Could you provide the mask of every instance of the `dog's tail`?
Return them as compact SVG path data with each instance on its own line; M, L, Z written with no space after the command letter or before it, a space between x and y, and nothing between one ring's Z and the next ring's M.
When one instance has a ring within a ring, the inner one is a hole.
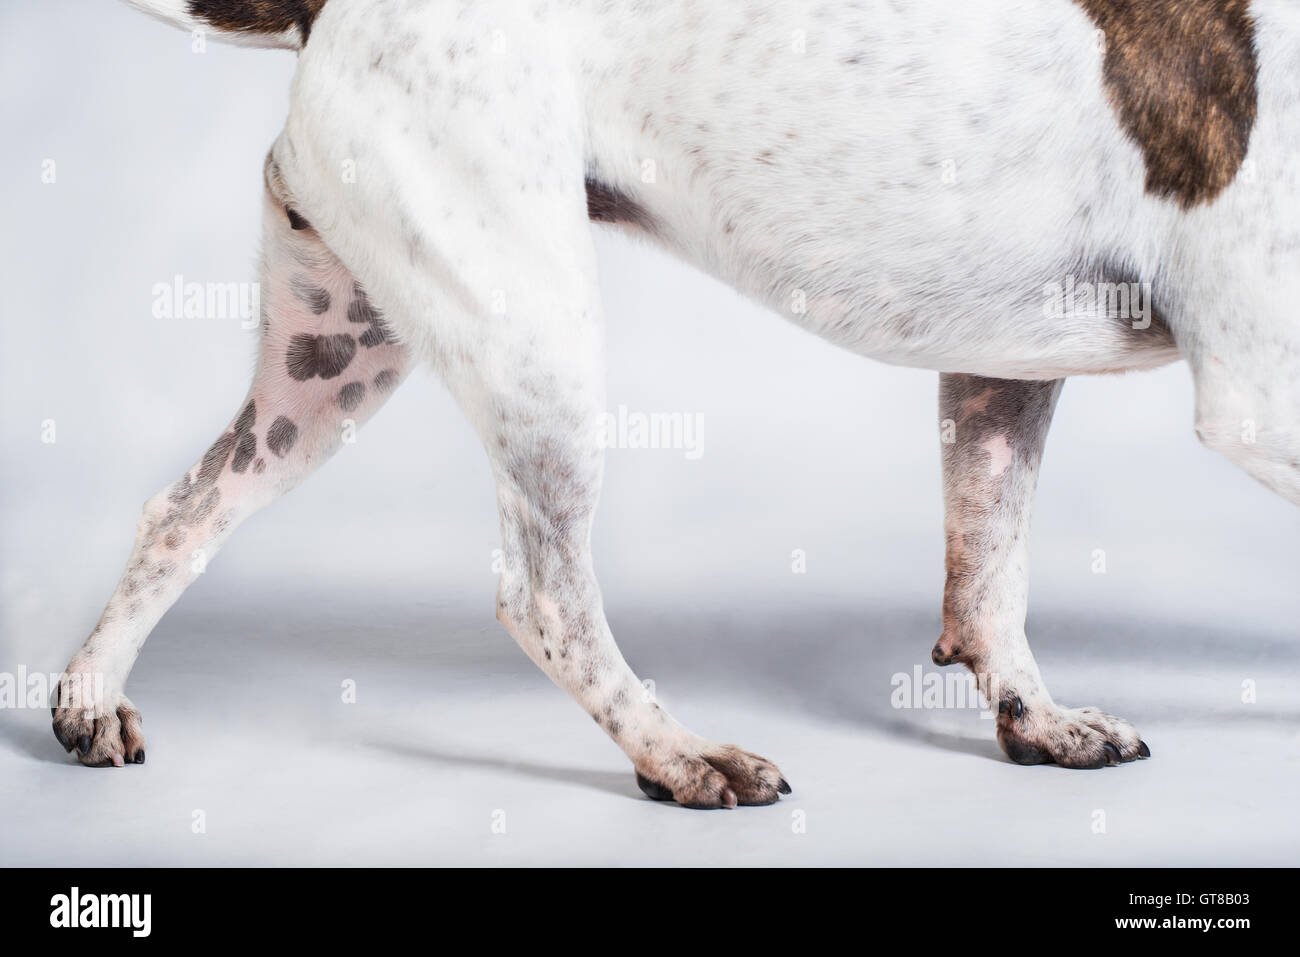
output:
M217 38L245 45L293 49L301 49L306 43L313 23L327 0L125 0L131 5L157 18L193 31L211 32Z

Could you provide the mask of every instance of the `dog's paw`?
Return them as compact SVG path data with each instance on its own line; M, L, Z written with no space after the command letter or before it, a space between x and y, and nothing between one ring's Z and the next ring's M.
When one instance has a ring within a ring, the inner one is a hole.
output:
M1034 705L1023 703L1019 697L1009 696L1000 701L996 737L1009 758L1019 764L1036 764L1053 763L1073 769L1093 769L1149 757L1151 753L1131 723L1093 708L1066 709L1053 705Z
M124 695L108 695L86 708L60 706L66 695L61 684L59 702L51 709L55 736L67 751L75 753L78 760L84 765L93 767L122 766L129 763L144 764L146 755L146 742L141 728L142 720L140 713Z
M682 752L648 760L637 766L637 784L647 796L655 800L674 801L684 807L700 809L733 808L738 805L757 806L775 803L781 795L791 793L790 787L776 766L762 757L733 746L707 743L692 753Z

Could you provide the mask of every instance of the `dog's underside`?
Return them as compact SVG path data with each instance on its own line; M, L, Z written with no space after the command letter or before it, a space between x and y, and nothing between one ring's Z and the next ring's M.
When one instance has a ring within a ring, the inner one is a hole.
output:
M574 697L627 754L647 795L698 808L771 803L789 788L771 761L687 731L648 695L617 649L603 612L588 541L603 468L594 423L604 409L603 324L590 219L641 234L825 338L875 359L939 371L948 572L935 662L968 665L998 710L997 737L1013 761L1093 768L1150 754L1130 723L1092 708L1066 709L1048 695L1024 635L1028 520L1044 439L1065 376L1190 363L1198 436L1280 494L1300 503L1300 208L1300 8L1286 0L923 0L842 4L790 0L524 3L501 0L130 0L164 19L240 42L300 49L288 118L265 163L262 344L252 387L229 427L182 478L147 502L130 562L98 625L68 667L69 677L103 674L104 696L85 708L62 699L53 716L58 739L90 766L144 761L140 715L123 693L129 670L151 629L196 575L191 555L211 556L240 521L309 474L339 445L342 424L367 419L416 362L436 368L482 437L497 484L504 557L496 615L536 664ZM1073 296L1079 288L1150 290L1142 322L1115 295Z

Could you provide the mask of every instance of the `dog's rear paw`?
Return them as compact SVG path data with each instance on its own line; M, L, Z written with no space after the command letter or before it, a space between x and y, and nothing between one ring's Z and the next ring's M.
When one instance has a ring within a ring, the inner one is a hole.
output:
M678 753L650 759L637 767L636 779L641 790L653 800L674 801L684 807L702 809L733 808L738 805L757 806L775 803L781 795L791 793L790 787L774 764L759 756L731 745L706 744L694 753Z
M51 709L55 736L67 751L74 752L83 765L94 767L121 766L129 763L144 764L146 743L141 729L142 719L140 713L124 695L108 696L88 708L59 706L64 696L60 687L60 703Z
M1028 705L1013 695L1000 701L997 723L998 741L1009 758L1019 764L1053 763L1073 769L1093 769L1149 757L1151 753L1131 723L1093 708L1066 709L1053 705Z

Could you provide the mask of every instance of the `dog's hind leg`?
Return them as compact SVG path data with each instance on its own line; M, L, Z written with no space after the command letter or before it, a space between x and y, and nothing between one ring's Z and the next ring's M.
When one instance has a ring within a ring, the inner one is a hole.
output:
M1065 709L1053 701L1042 680L1025 635L1029 519L1041 454L1062 381L1017 381L947 374L941 376L940 401L944 430L943 455L947 576L943 604L943 632L931 655L936 664L964 663L971 669L997 715L997 738L1005 751L1015 762L1030 764L1054 762L1067 767L1093 768L1150 755L1130 723L1092 708Z
M124 694L128 673L152 628L198 574L238 523L300 481L341 445L347 432L371 415L409 370L408 349L392 340L377 310L299 212L271 191L280 188L270 164L265 204L262 335L256 373L248 394L231 424L181 479L146 502L128 565L97 626L66 668L52 712L55 733L62 744L88 766L144 762L145 749L139 713Z

